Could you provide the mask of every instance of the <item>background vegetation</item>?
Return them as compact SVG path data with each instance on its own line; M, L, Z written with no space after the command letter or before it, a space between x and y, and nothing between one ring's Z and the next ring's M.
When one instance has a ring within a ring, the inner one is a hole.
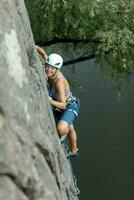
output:
M45 45L46 41L55 40L73 41L94 42L95 55L96 55L98 62L102 62L104 67L109 65L108 71L107 70L110 74L120 76L132 73L134 68L134 11L134 2L131 0L89 0L72 0L25 0L29 15L34 36L35 40L37 44Z

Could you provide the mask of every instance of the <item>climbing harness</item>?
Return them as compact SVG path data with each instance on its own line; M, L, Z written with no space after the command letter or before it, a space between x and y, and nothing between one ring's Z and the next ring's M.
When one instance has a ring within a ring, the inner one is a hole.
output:
M67 99L66 103L67 101L67 103L71 103L75 102L79 104L80 104L80 99L76 97L71 94Z
M72 105L74 103L78 103L76 104L80 105L80 99L74 96L70 95L67 100L67 105L70 105L68 104ZM69 108L66 109L72 112L77 116L75 117L78 117L78 113L75 109Z

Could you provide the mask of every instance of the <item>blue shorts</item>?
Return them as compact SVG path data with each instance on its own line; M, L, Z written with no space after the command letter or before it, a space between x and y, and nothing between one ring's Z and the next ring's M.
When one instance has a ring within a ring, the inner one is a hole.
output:
M80 107L80 103L76 101L72 100L74 101L69 102L64 110L59 110L61 111L57 110L54 110L54 113L55 119L59 121L60 120L62 120L66 122L70 125L75 121L79 113Z

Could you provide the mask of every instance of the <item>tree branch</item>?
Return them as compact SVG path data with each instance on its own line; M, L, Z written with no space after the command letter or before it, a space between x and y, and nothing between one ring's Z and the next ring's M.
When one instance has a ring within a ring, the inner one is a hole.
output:
M64 66L67 65L72 64L83 61L91 59L95 57L95 54L94 53L86 56L81 56L77 58L70 60L64 62Z
M96 43L100 43L99 39L95 38L87 39L86 40L82 39L66 38L59 38L55 37L54 39L47 41L37 41L37 44L40 46L48 46L52 44L61 43L81 43L79 42L84 43L88 43L92 42Z

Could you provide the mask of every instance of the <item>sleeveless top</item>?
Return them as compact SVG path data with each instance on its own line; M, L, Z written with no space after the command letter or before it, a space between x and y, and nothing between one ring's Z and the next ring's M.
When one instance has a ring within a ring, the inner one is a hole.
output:
M50 85L49 86L49 94L54 100L58 100L58 96L57 91L56 91L54 86L55 86L56 82L61 78L63 77L64 79L64 76L60 71L58 76L54 81L54 85ZM69 85L68 85L64 92L65 92L65 96L67 100L70 96L72 96L72 91L71 93L70 89Z

